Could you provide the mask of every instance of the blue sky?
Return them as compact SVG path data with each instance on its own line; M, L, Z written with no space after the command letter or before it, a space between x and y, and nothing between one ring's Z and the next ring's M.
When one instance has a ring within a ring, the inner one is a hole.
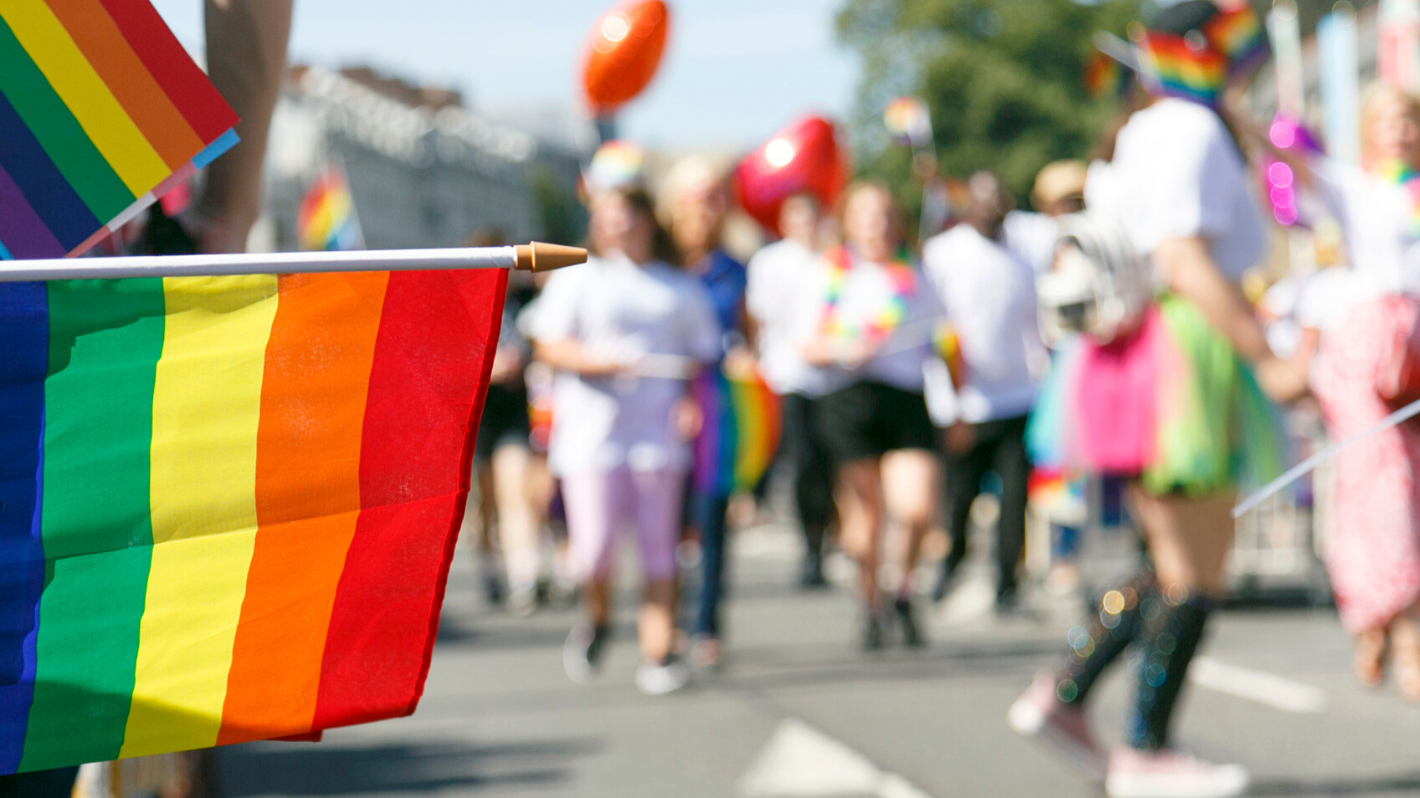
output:
M672 34L659 75L649 89L622 112L621 133L652 147L753 146L799 115L811 111L840 116L849 109L858 79L857 58L835 45L832 19L843 0L672 0ZM585 36L612 0L297 0L291 50L292 58L327 66L366 62L401 75L462 88L475 107L522 103L579 104L577 75ZM202 39L201 0L154 0L155 5L187 47L200 52ZM528 45L542 43L542 57L527 57Z

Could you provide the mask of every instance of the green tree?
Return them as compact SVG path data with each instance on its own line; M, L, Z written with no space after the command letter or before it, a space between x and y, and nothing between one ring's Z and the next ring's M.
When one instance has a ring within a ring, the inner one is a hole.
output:
M860 53L865 72L851 123L859 173L887 178L913 211L920 202L911 173L911 154L906 147L892 145L882 125L882 110L891 98L905 93L923 98L931 109L939 171L961 177L977 169L991 169L1024 203L1037 170L1054 159L1086 157L1118 108L1114 98L1092 99L1082 81L1095 31L1103 29L1121 36L1129 21L1137 18L1137 0L1105 0L1089 4L1068 0L848 0L837 19L840 40Z

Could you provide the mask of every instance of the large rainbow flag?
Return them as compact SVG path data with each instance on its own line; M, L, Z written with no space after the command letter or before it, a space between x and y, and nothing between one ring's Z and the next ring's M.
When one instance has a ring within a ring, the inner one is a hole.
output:
M81 254L236 143L236 115L175 39L148 0L3 0L0 4L0 258L42 258Z
M467 488L471 448L497 336L507 272L495 270L115 280L0 284L0 629L0 774L285 736L409 714L420 698Z

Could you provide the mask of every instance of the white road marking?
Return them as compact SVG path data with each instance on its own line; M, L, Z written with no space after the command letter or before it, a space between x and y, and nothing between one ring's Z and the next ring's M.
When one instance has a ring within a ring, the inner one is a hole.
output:
M1264 672L1227 664L1207 655L1194 660L1188 671L1188 680L1199 686L1292 713L1318 713L1324 710L1327 702L1326 692L1318 688Z
M899 775L884 771L859 752L802 721L790 718L779 724L741 782L741 791L749 798L827 798L834 796L870 794L883 798L932 798Z

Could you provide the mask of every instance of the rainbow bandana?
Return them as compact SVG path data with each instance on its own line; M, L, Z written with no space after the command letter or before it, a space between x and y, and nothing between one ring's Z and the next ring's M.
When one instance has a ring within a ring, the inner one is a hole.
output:
M911 265L899 259L883 265L892 284L892 295L869 320L861 321L843 319L839 308L843 287L853 267L852 256L846 247L838 246L825 253L824 262L828 270L828 285L821 329L825 336L840 339L865 339L869 341L880 341L891 335L906 315L908 299L915 293L917 285L916 272Z
M1154 95L1176 97L1214 106L1230 80L1245 73L1270 52L1258 17L1247 7L1209 12L1214 7L1205 0L1188 0L1171 8L1176 19L1191 14L1204 18L1194 27L1161 21L1158 28L1148 30L1138 41L1138 59L1144 84Z
M1397 159L1389 159L1372 165L1370 171L1378 177L1401 187L1405 192L1410 203L1408 226L1411 236L1420 237L1420 174L1412 167Z

